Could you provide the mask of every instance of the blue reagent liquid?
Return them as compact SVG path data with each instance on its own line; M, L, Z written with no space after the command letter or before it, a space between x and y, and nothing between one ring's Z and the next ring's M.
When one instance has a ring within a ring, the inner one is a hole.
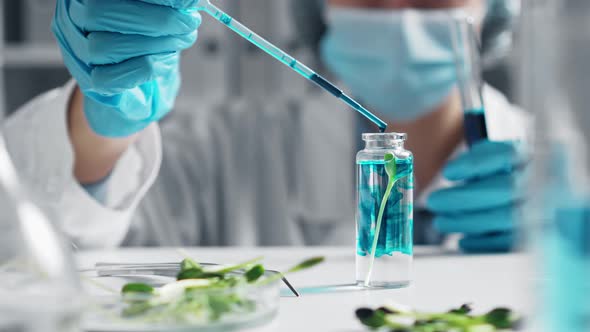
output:
M471 146L477 142L488 138L487 126L486 124L485 113L483 109L465 110L464 117L464 122L465 138L468 146Z
M558 198L553 197L548 204L553 204L552 223L546 225L544 241L544 258L546 262L548 277L548 287L544 287L545 294L545 317L550 317L546 322L549 326L548 331L562 331L567 332L590 331L590 304L587 297L590 292L590 205L587 200L574 196L562 189L554 191L560 194Z
M391 255L395 252L400 252L408 255L412 255L413 233L413 221L412 217L413 207L410 193L413 189L413 162L412 158L397 160L397 166L396 183L386 204L382 220L375 256ZM357 254L361 256L370 256L375 232L380 205L388 183L388 176L385 169L384 161L358 161L359 175L357 229Z
M387 128L387 124L379 118L365 108L353 99L344 93L333 84L321 76L316 74L313 74L308 78L322 88L343 101L358 112L360 113L376 125L379 127L380 132L384 132Z

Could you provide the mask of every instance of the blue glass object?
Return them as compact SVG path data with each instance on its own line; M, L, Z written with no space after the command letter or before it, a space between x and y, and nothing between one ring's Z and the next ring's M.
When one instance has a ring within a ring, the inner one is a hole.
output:
M587 331L590 326L590 304L588 300L588 295L590 291L590 205L587 200L578 200L573 199L567 203L568 207L561 207L554 210L552 224L547 225L547 232L544 238L545 246L546 263L549 287L545 288L546 293L545 310L550 313L549 330L569 332Z
M488 138L488 135L484 110L483 109L474 109L466 110L464 114L464 122L465 138L468 146L471 146L477 142Z
M543 272L547 277L543 288L544 306L543 310L547 331L562 331L566 332L589 331L590 323L590 303L587 298L590 293L590 198L585 182L578 178L572 178L570 174L576 170L578 157L567 150L566 146L556 144L551 147L551 156L555 158L543 166L548 170L544 178L543 191L536 209L542 212L533 231L539 232L538 240L542 261Z

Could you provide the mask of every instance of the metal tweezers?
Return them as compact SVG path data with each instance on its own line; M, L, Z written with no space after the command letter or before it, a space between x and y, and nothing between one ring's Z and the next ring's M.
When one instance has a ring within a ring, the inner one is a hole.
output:
M78 272L87 272L91 271L96 272L99 277L109 277L125 275L150 275L175 277L180 271L180 263L110 263L100 262L95 264L95 269L86 270L82 270ZM282 281L290 290L295 296L299 297L300 294L283 275ZM219 266L219 264L207 263L198 263L203 266ZM265 270L272 273L280 273L280 272L273 270Z

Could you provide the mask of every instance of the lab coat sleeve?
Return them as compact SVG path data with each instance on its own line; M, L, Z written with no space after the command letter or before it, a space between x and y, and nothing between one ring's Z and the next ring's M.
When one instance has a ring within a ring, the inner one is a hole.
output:
M200 102L200 106L206 105L196 113L194 107L184 108L177 108L161 124L162 137L165 143L161 168L158 177L138 208L134 216L130 232L124 242L124 246L167 246L171 247L222 244L219 237L218 230L223 219L219 213L221 201L219 190L220 185L217 180L220 176L222 165L215 160L226 151L227 141L217 141L213 136L214 130L210 118L214 110L208 103Z
M158 126L152 125L142 132L138 140L121 158L107 181L106 202L101 203L93 198L77 181L73 175L74 154L68 135L67 120L67 108L75 83L71 82L62 88L51 91L33 100L24 106L2 124L2 130L9 152L18 171L21 181L27 188L32 198L60 225L62 230L77 246L85 248L97 248L114 247L120 245L129 230L131 219L138 204L155 179L161 160L161 141Z
M108 183L110 176L108 176L96 182L89 184L83 184L83 188L97 201L102 203L106 202L107 197Z

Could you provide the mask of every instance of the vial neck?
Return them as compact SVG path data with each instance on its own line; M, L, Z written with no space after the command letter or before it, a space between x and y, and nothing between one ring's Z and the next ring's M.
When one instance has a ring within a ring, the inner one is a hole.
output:
M397 140L377 140L373 141L366 141L365 144L365 149L388 149L403 148L403 141Z

